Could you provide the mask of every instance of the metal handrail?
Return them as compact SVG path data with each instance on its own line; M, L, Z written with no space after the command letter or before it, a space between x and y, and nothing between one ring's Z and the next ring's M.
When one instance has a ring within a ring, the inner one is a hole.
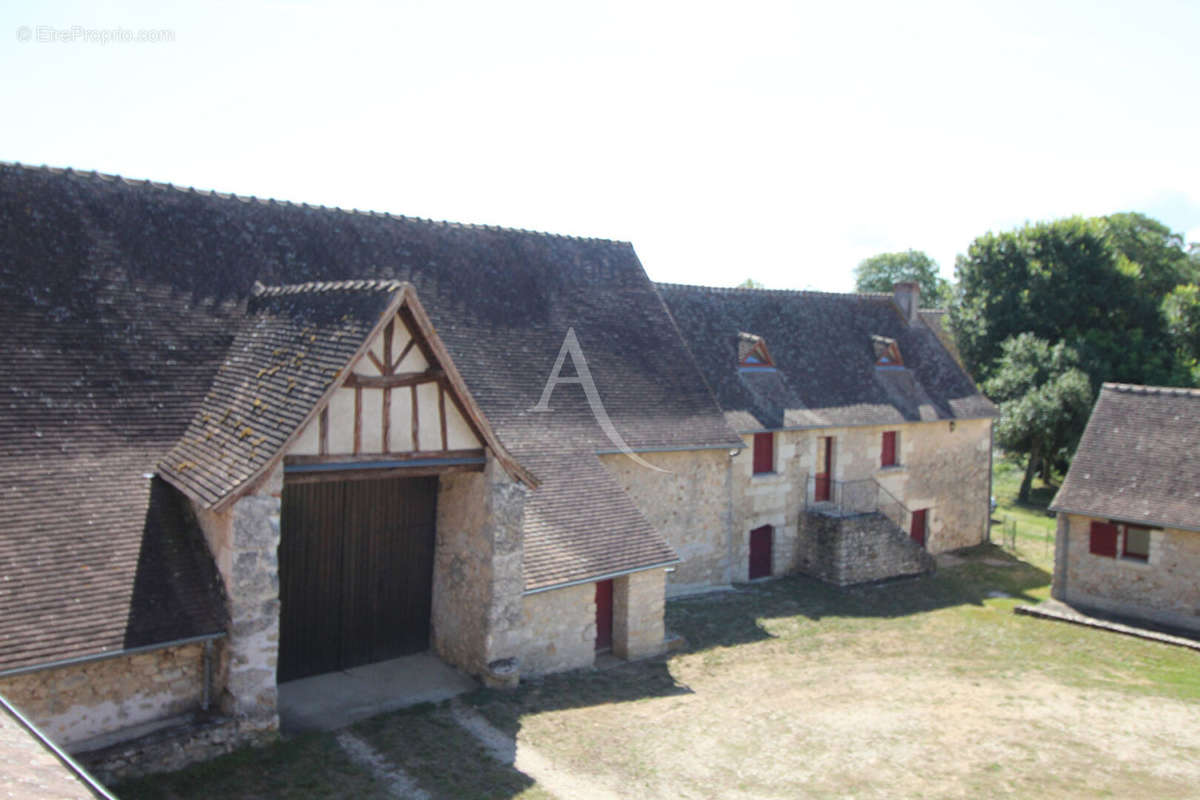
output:
M907 530L913 512L873 478L851 481L839 481L812 475L808 480L806 495L806 507L840 516L848 516L871 513L882 513L903 530Z

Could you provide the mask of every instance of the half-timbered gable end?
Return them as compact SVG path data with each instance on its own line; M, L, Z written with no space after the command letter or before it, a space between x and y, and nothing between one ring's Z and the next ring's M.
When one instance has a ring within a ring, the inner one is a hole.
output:
M530 486L535 482L506 452L475 405L422 308L411 285L397 280L356 280L273 287L256 286L248 310L250 321L239 333L188 431L159 465L160 475L208 508L223 508L284 458L286 472L300 482L307 476L342 477L349 471L360 477L414 476L483 468L486 447Z

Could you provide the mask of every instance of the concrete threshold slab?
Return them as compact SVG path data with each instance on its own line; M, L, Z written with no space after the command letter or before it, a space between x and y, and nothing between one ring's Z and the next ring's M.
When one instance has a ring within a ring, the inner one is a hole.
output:
M1014 613L1079 625L1187 648L1200 651L1200 639L1171 634L1134 624L1123 622L1100 616L1095 616L1055 599L1048 599L1036 605L1020 605L1014 608Z
M278 686L278 704L281 728L284 733L337 730L367 717L422 703L443 701L478 688L474 680L427 652L345 670L287 682Z

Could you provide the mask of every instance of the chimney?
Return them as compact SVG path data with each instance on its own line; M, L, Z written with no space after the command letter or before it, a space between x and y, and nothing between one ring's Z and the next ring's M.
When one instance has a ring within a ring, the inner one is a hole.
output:
M917 324L920 305L920 293L919 284L915 282L898 282L894 284L893 291L894 300L909 325Z

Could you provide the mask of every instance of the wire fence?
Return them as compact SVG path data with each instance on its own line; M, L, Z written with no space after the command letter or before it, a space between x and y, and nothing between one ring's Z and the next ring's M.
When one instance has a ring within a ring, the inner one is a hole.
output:
M1005 513L999 521L1000 545L1003 549L1015 554L1018 550L1018 540L1022 540L1020 545L1024 548L1042 547L1044 556L1049 556L1054 544L1054 534L1053 530L1023 523Z

